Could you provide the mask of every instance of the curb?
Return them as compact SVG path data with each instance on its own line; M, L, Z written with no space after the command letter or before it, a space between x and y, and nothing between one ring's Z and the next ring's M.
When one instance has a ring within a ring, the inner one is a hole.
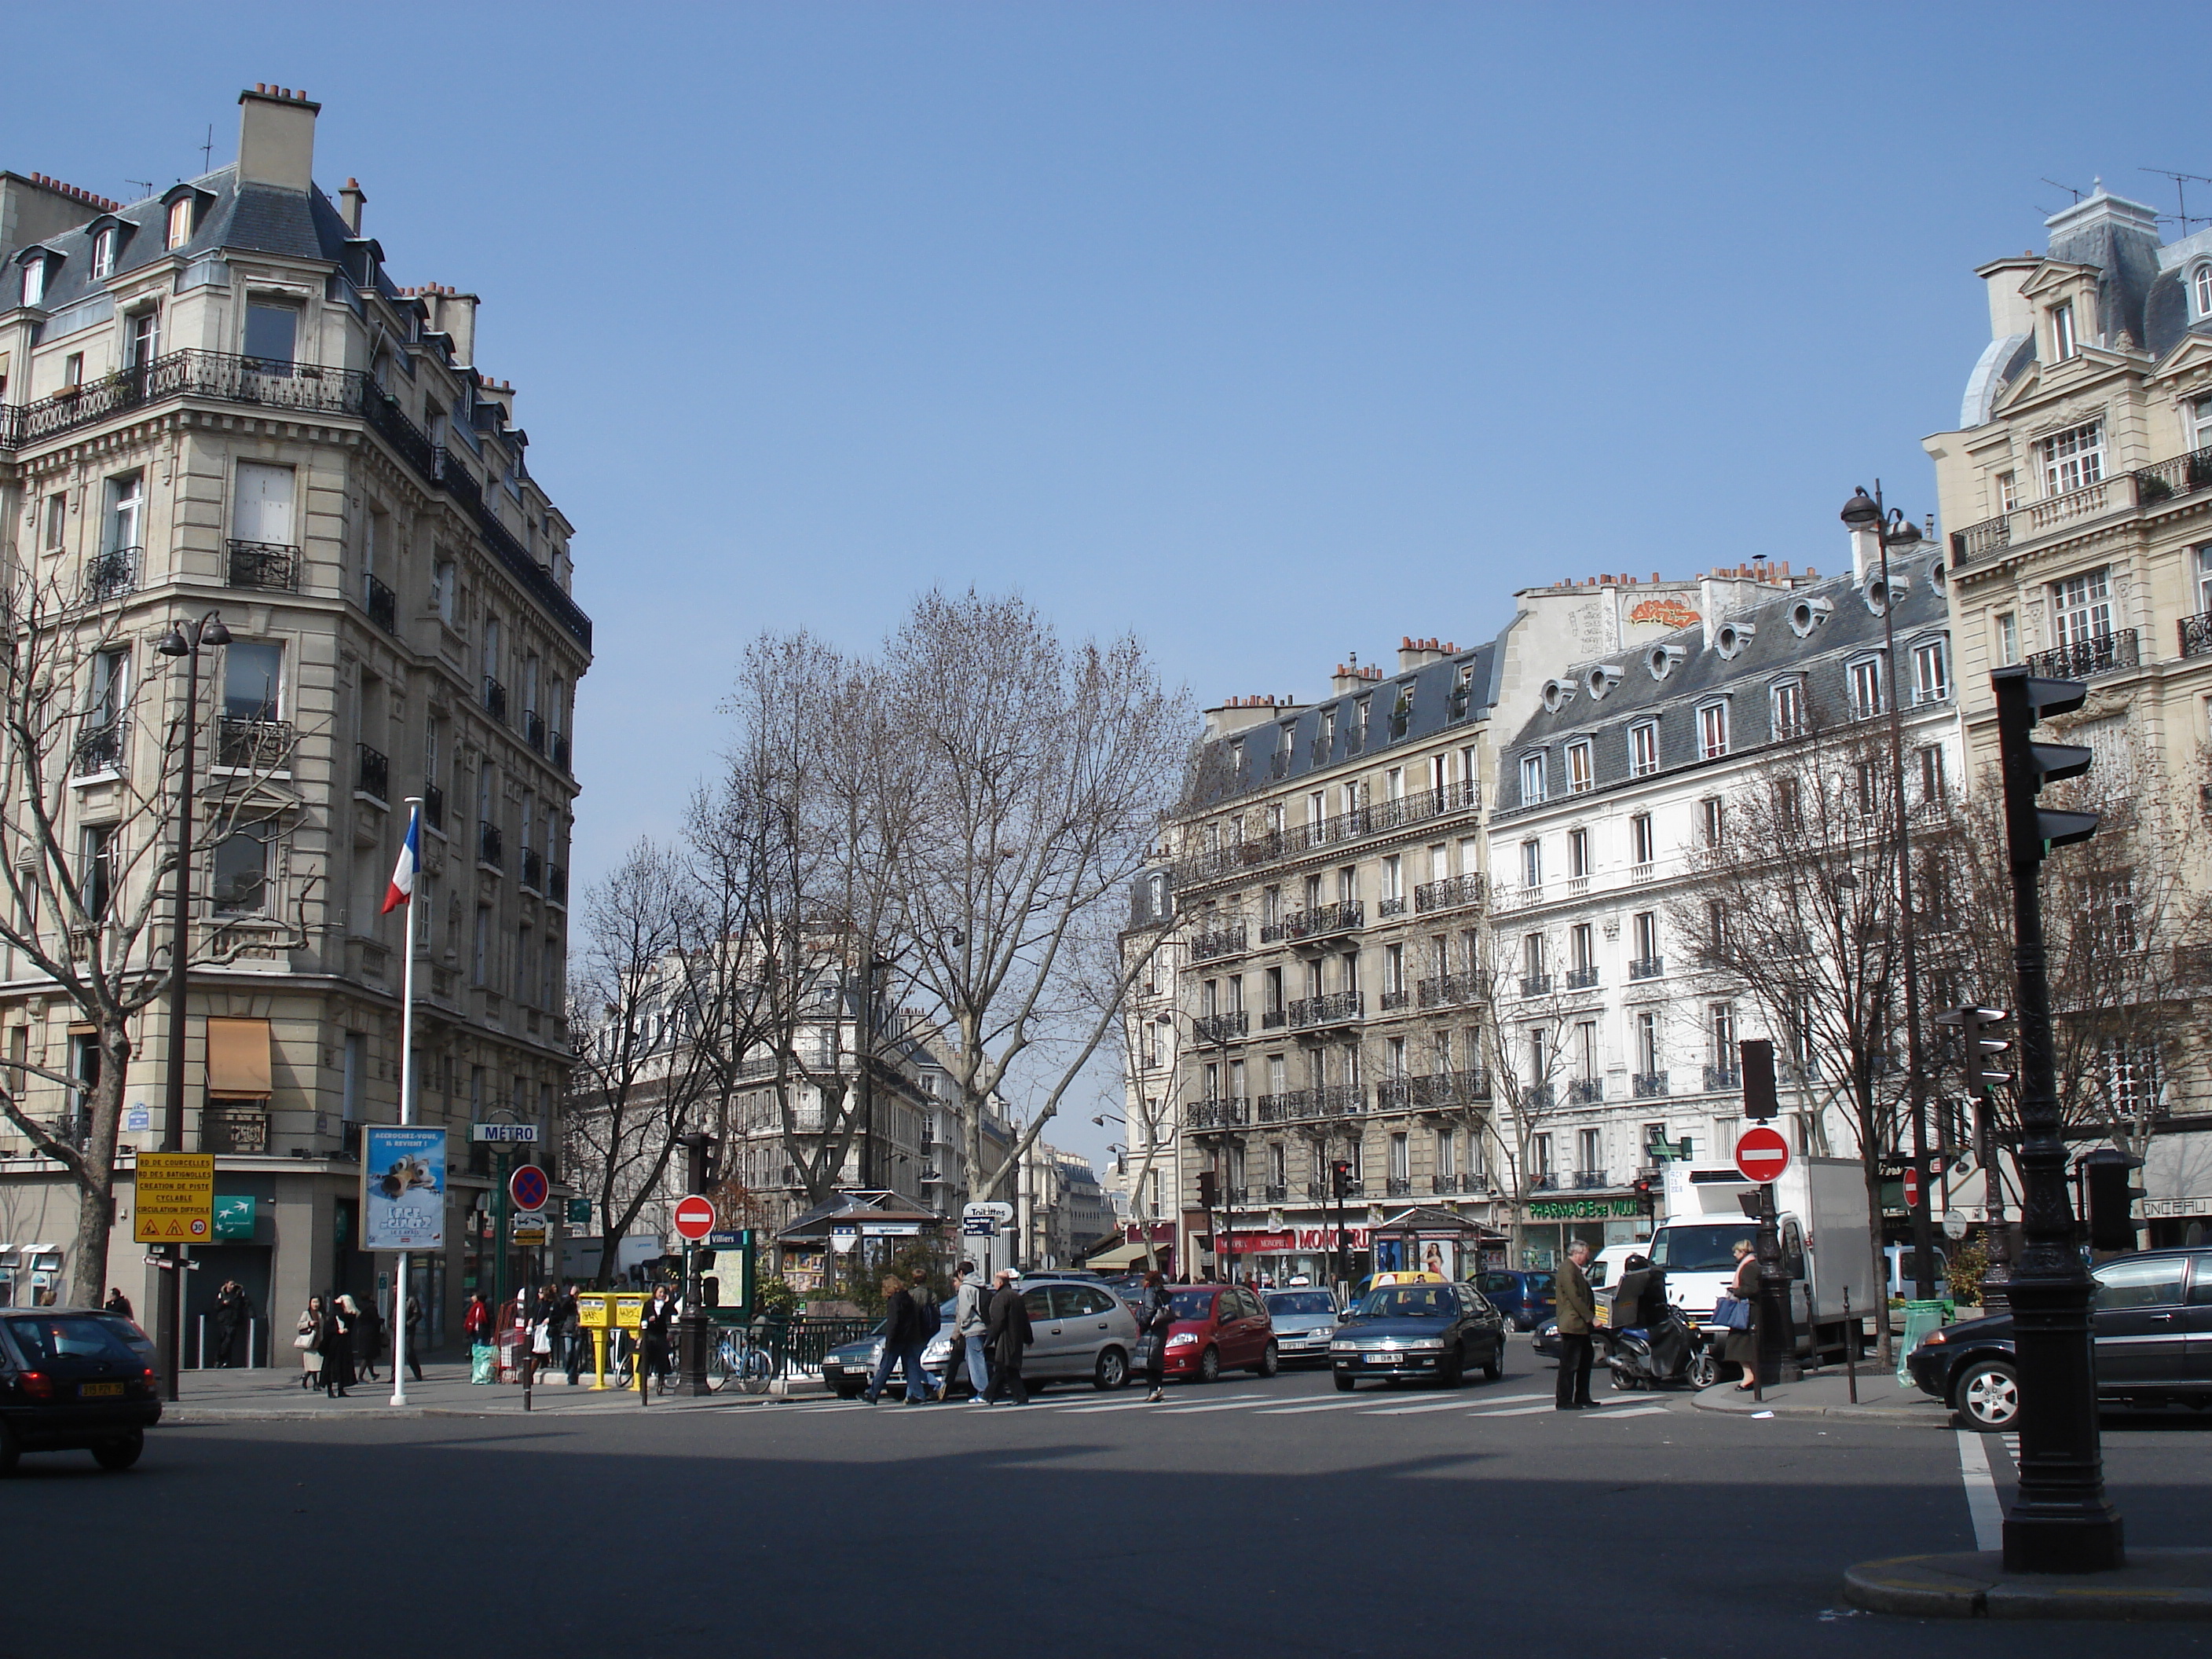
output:
M1899 1407L1771 1403L1764 1405L1724 1398L1707 1399L1715 1391L1711 1388L1691 1395L1694 1409L1734 1417L1750 1418L1763 1412L1779 1419L1827 1419L1887 1423L1895 1425L1948 1430L1954 1427L1950 1413L1932 1401ZM1714 1387L1732 1389L1732 1385L1723 1383Z
M2128 1551L2128 1565L2112 1573L2075 1575L2007 1574L1998 1553L1969 1553L1894 1558L1857 1564L1845 1571L1845 1596L1853 1605L1874 1612L1917 1618L2158 1621L2212 1621L2212 1549L2142 1548Z

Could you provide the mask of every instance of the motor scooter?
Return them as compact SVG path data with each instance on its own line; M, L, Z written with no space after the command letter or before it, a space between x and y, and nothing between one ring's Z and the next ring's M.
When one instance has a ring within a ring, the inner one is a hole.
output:
M1606 1330L1606 1358L1615 1389L1626 1391L1684 1386L1704 1387L1718 1374L1710 1347L1675 1309L1669 1307L1664 1318L1653 1323ZM1701 1369L1705 1381L1698 1380Z

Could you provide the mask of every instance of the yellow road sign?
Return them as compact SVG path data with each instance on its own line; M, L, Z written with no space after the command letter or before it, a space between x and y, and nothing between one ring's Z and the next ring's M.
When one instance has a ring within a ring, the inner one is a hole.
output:
M513 1242L519 1247L532 1247L544 1245L546 1239L546 1231L542 1227L530 1228L516 1228L513 1235Z
M137 1155L134 1199L134 1242L139 1243L205 1243L212 1238L215 1167L214 1154L142 1152Z

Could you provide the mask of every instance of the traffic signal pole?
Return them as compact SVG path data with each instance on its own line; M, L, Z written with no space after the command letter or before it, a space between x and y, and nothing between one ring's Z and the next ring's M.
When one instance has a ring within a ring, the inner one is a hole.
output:
M2033 678L2024 666L1994 672L2008 845L2013 888L2022 1141L2019 1154L2025 1239L2009 1282L2021 1405L2018 1496L2003 1522L2003 1566L2018 1572L2081 1572L2118 1569L2124 1565L2123 1523L2104 1492L2090 1309L2092 1281L2079 1254L2066 1187L2066 1154L2057 1092L2039 867L2047 851L2094 834L2095 816L2038 809L2034 799L2045 783L2087 772L2091 753L2085 748L2034 743L2030 732L2039 719L2081 708L2087 690L2076 684Z

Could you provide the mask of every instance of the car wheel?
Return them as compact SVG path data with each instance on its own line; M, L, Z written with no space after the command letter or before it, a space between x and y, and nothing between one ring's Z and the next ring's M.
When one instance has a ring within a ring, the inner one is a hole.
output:
M1357 1386L1356 1377L1343 1372L1336 1372L1334 1376L1334 1387L1338 1392L1353 1392Z
M1200 1383L1211 1384L1218 1381L1220 1374L1220 1358L1218 1347L1210 1345L1204 1350L1196 1370L1195 1379Z
M1277 1341L1271 1338L1267 1343L1260 1363L1253 1368L1254 1373L1261 1378L1271 1378L1279 1373L1280 1366L1280 1356Z
M1503 1376L1506 1346L1505 1338L1502 1331L1496 1342L1491 1357L1484 1364L1482 1368L1486 1381L1495 1382Z
M1465 1352L1462 1347L1455 1347L1440 1363L1438 1372L1438 1385L1446 1389L1455 1389L1462 1386L1465 1379Z
M143 1449L144 1437L143 1430L134 1430L126 1437L102 1442L91 1448L93 1456L101 1469L118 1472L130 1468L138 1461Z
M1111 1391L1124 1388L1128 1381L1128 1365L1127 1357L1121 1348L1109 1346L1098 1354L1093 1381L1095 1389L1100 1391Z
M15 1471L19 1460L21 1449L17 1437L4 1422L0 1422L0 1477L10 1474Z
M1984 1432L2000 1432L2012 1429L2018 1420L2020 1407L2017 1373L2012 1363L1995 1358L1972 1361L1962 1371L1954 1389L1953 1404L1961 1426Z

